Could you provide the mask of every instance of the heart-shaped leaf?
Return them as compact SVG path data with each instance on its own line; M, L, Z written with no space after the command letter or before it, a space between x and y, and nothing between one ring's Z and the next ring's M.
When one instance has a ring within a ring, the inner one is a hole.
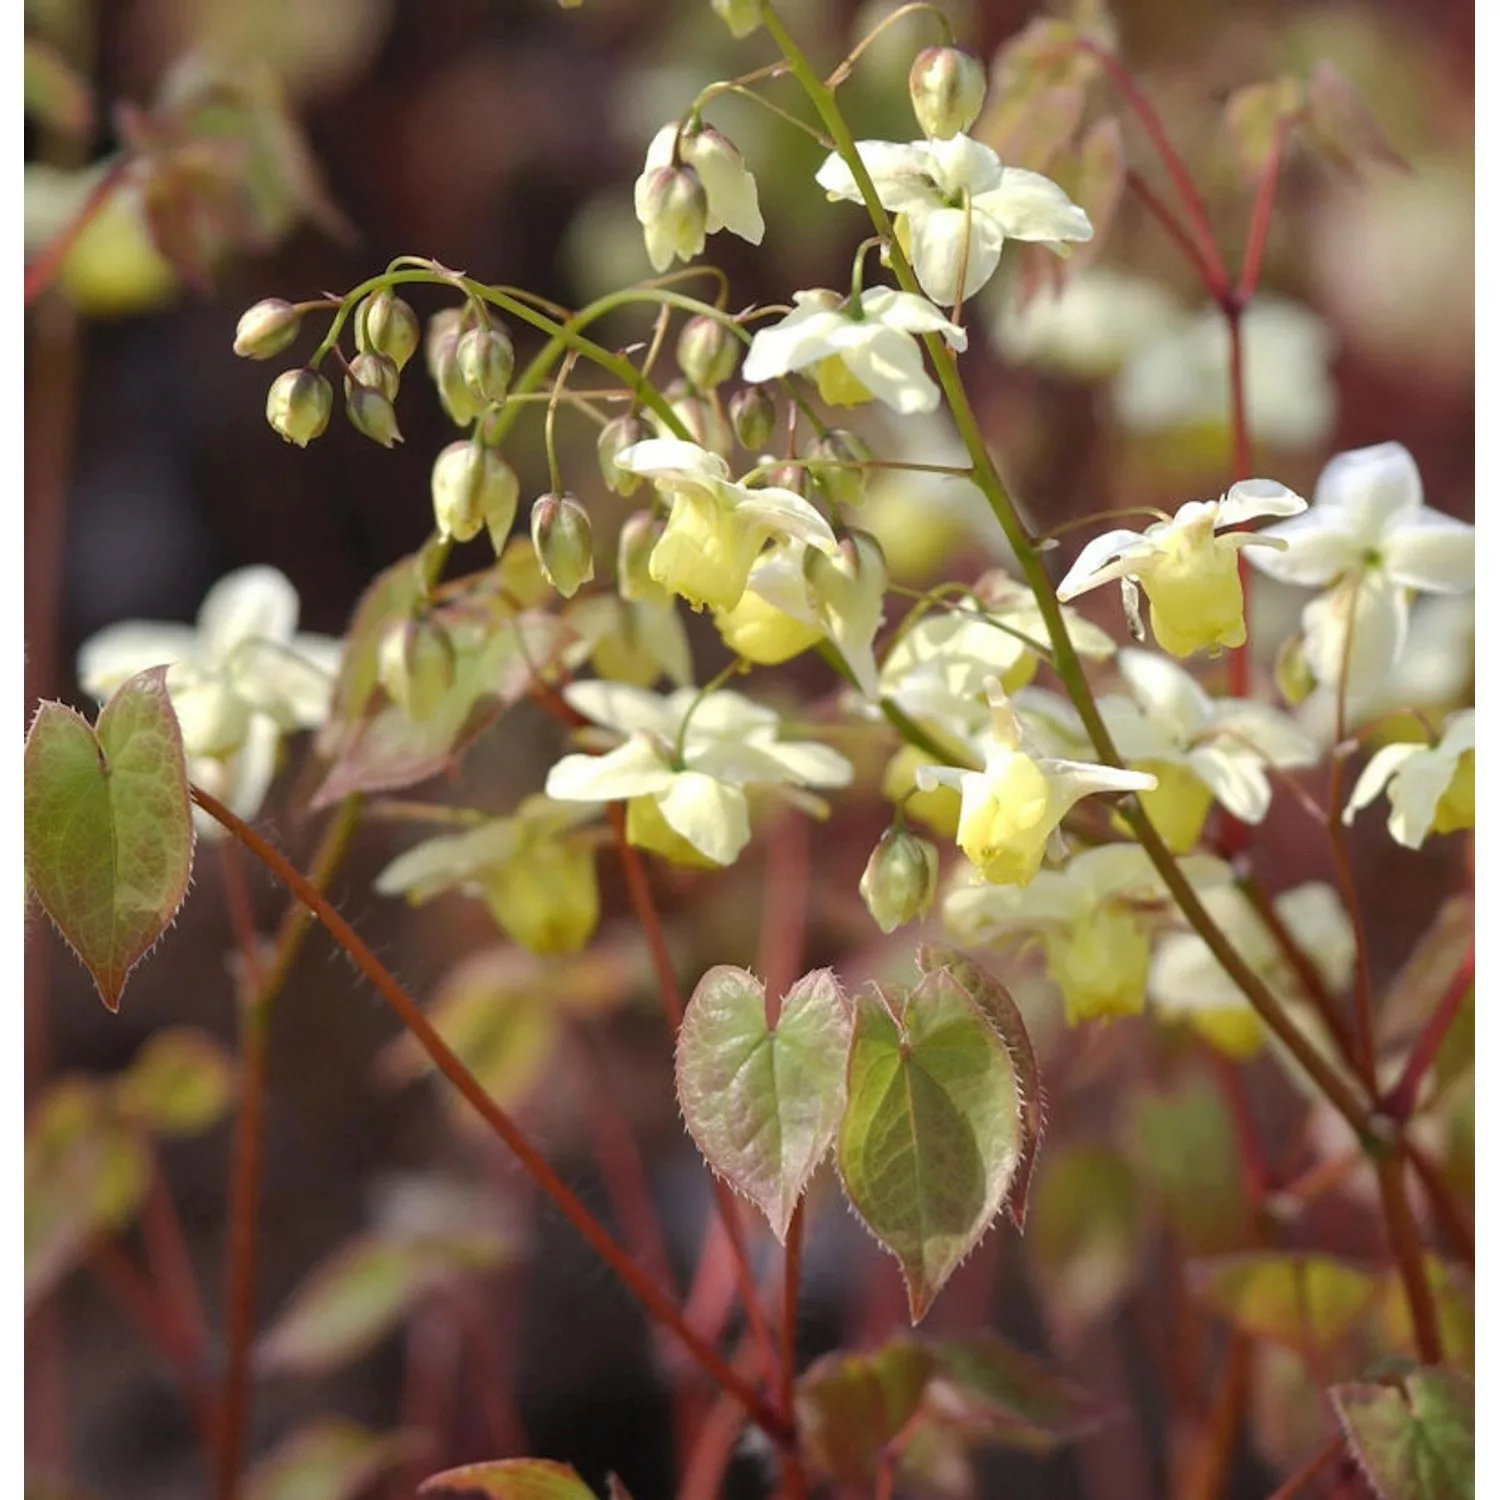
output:
M820 1473L840 1483L858 1486L873 1481L886 1445L905 1430L919 1407L933 1364L927 1348L910 1337L896 1337L871 1354L831 1354L819 1359L804 1372L797 1384L796 1406L800 1431L810 1460Z
M153 1034L115 1081L115 1099L122 1112L152 1132L165 1137L191 1136L205 1131L222 1119L232 1103L235 1085L235 1066L219 1044L204 1032L193 1027L170 1027Z
M1016 1068L995 1029L953 974L942 968L925 976L917 987L890 1004L879 992L857 996L848 1078L848 1101L839 1135L838 1162L847 1197L868 1228L901 1265L914 1323L922 1318L940 1288L981 1237L1001 1207L1014 1179L1024 1143Z
M1024 1229L1030 1185L1045 1121L1045 1102L1035 1052L1020 1009L1004 985L977 961L956 949L935 945L919 946L916 957L919 971L925 974L944 968L966 991L1003 1040L1016 1075L1021 1111L1022 1150L1005 1206L1016 1227Z
M419 1495L446 1492L477 1494L493 1500L595 1500L593 1493L571 1466L539 1459L509 1459L470 1464L444 1471L425 1480L418 1488Z
M783 1243L796 1204L833 1141L843 1110L851 1024L848 1002L832 970L815 971L798 980L786 994L775 1028L767 1026L764 985L744 970L719 965L702 976L688 1004L678 1038L676 1061L677 1093L687 1127L709 1165L760 1208Z
M1381 1500L1473 1500L1475 1489L1474 1385L1468 1377L1454 1370L1431 1368L1412 1373L1401 1388L1383 1385L1346 1384L1333 1387L1329 1393L1366 1478Z
M1190 1283L1196 1297L1252 1337L1272 1340L1308 1355L1326 1355L1351 1333L1376 1303L1381 1282L1371 1273L1325 1255L1290 1252L1256 1252L1195 1262L1189 1267Z
M315 1420L282 1442L245 1477L244 1500L354 1500L370 1491L379 1477L413 1450L412 1434L376 1434L347 1419L332 1417Z
M160 937L182 903L191 870L193 844L186 771L179 728L165 688L165 667L145 671L120 686L92 726L73 710L56 703L42 703L27 735L24 756L24 833L26 874L38 901L91 974L107 1009L117 1010L129 971Z
M495 1268L505 1260L509 1248L492 1235L413 1240L368 1236L346 1245L310 1274L263 1338L257 1356L260 1369L307 1375L324 1374L362 1355L388 1334L435 1285L446 1279Z

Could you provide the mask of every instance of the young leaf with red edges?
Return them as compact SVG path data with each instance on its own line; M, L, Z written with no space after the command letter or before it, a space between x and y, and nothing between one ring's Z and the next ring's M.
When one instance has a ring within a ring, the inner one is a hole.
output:
M166 1138L198 1135L223 1119L233 1101L236 1083L234 1062L217 1042L200 1028L180 1026L157 1031L144 1043L127 1068L114 1078L115 1101L122 1113L152 1133Z
M193 845L187 778L180 731L165 686L166 667L156 667L127 680L109 700L93 728L70 707L43 702L33 720L24 749L24 859L30 889L93 978L106 1008L117 1011L128 973L161 936L181 905L191 872Z
M948 1278L990 1226L1011 1188L1022 1153L1021 1103L1015 1066L997 1031L959 981L945 968L926 975L915 989L889 1002L878 992L858 995L848 1074L848 1100L839 1134L838 1163L847 1198L872 1234L899 1262L906 1282L912 1319L919 1322Z
M417 1489L423 1495L447 1492L480 1495L492 1500L595 1500L593 1493L571 1466L540 1459L509 1459L475 1463L443 1471L425 1480Z
M1275 1341L1311 1357L1330 1355L1375 1307L1381 1284L1374 1274L1326 1255L1270 1251L1230 1255L1189 1264L1189 1286L1196 1298L1226 1318L1232 1325L1253 1337Z
M1458 1371L1429 1367L1412 1373L1401 1386L1352 1384L1334 1386L1329 1393L1365 1477L1380 1500L1473 1500L1475 1492L1475 1426L1473 1381Z
M718 965L702 976L686 1008L677 1043L676 1076L678 1097L687 1128L710 1166L763 1211L779 1241L784 1242L793 1213L812 1175L832 1145L844 1107L846 1070L852 1027L849 1004L832 970L818 970L799 979L785 995L775 1028L767 1025L764 985L744 970Z
M910 1337L898 1336L871 1354L829 1354L815 1361L797 1381L796 1403L798 1424L809 1461L827 1478L846 1485L865 1485L873 1481L887 1445L903 1433L919 1409L933 1365L927 1348Z

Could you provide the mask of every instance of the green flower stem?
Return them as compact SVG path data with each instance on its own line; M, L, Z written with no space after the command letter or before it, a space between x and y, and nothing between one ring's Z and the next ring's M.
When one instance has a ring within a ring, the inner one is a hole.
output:
M318 921L382 996L443 1075L498 1136L545 1195L599 1255L654 1319L673 1331L705 1374L741 1402L750 1417L778 1443L789 1441L789 1426L756 1389L693 1329L653 1281L622 1250L440 1036L422 1010L315 885L252 828L208 792L192 786L192 801L229 831Z
M939 27L942 45L951 47L954 41L951 21L944 11L928 0L911 0L886 16L863 37L827 79L826 86L831 91L836 90L849 76L861 56L887 29L909 15L924 12L933 16Z
M974 463L974 481L987 499L1036 598L1053 646L1053 666L1078 711L1101 762L1116 767L1124 764L1099 713L1080 660L1069 637L1052 584L1033 541L1019 515L985 443L957 369L956 359L936 334L923 338L960 436ZM1262 979L1249 967L1215 923L1135 799L1125 800L1123 814L1184 916L1245 995L1254 1010L1315 1081L1323 1095L1362 1139L1367 1135L1368 1108L1297 1029ZM839 153L851 171L874 225L889 240L891 265L903 290L920 294L917 282L831 91L822 84L769 2L764 8L765 24L836 142Z

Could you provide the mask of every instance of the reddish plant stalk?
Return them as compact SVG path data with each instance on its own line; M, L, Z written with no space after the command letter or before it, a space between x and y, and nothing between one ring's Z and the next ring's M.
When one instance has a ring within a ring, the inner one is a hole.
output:
M1247 235L1237 291L1241 304L1247 304L1258 288L1263 254L1266 245L1283 156L1291 121L1289 117L1283 117L1275 123L1269 156L1259 179Z
M1231 1334L1225 1354L1222 1379L1207 1425L1198 1442L1189 1449L1179 1490L1182 1500L1215 1500L1223 1493L1239 1435L1242 1413L1248 1397L1253 1347L1247 1335L1237 1330Z
M1443 1173L1440 1165L1418 1143L1408 1140L1406 1144L1407 1155L1426 1193L1435 1218L1451 1248L1472 1273L1475 1266L1475 1243L1472 1223L1460 1205Z
M1268 1500L1290 1500L1342 1454L1346 1445L1342 1433L1336 1434L1270 1496Z
M199 1368L203 1368L209 1343L209 1326L199 1292L198 1282L177 1210L158 1160L154 1165L151 1185L143 1209L141 1224L148 1260L155 1283L171 1304L191 1343Z
M768 1024L775 1025L782 998L802 971L809 896L810 857L807 818L799 812L789 809L771 830L766 857L758 964L765 985Z
M655 968L661 999L675 1039L684 1015L684 1003L644 865L637 850L626 839L624 806L613 802L609 810L633 908L644 933ZM734 1191L716 1174L709 1174L717 1211L726 1231L732 1255L737 1286L751 1334L760 1353L767 1389L773 1388L778 1362L765 1310L750 1264Z
M806 1197L795 1206L788 1228L785 1247L781 1310L781 1355L779 1401L780 1409L795 1432L796 1422L795 1388L796 1384L798 1308ZM786 1451L782 1468L783 1486L787 1500L806 1500L808 1489L807 1476L802 1466L799 1448L795 1442Z
M1128 168L1125 177L1126 187L1138 197L1145 208L1155 217L1195 270L1204 286L1212 293L1216 284L1214 273L1201 248L1176 215L1137 170Z
M1474 942L1472 937L1466 955L1441 997L1437 1006L1414 1045L1400 1078L1387 1097L1384 1108L1396 1119L1404 1123L1414 1109L1422 1083L1434 1061L1448 1030L1473 985L1475 968Z
M671 1328L707 1376L739 1399L753 1419L779 1444L790 1436L778 1412L717 1352L688 1327L677 1310L649 1278L630 1261L605 1230L442 1039L420 1008L331 904L278 850L211 794L193 786L191 799L224 827L316 917L347 956L378 991L436 1066L518 1160L519 1164L654 1319Z
M1375 1163L1391 1248L1397 1264L1411 1317L1418 1353L1423 1364L1440 1365L1443 1356L1440 1330L1432 1288L1427 1275L1419 1233L1405 1191L1405 1149L1399 1144L1377 1156Z
M44 246L39 255L25 269L25 306L29 307L51 284L68 254L83 232L105 206L123 181L134 161L128 154L122 154L102 174L68 224Z

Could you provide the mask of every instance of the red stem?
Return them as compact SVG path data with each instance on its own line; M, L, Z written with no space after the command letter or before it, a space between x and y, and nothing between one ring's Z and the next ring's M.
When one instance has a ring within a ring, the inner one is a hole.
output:
M1421 1240L1405 1192L1405 1150L1399 1145L1376 1157L1376 1168L1391 1248L1399 1270L1411 1317L1419 1358L1424 1365L1441 1365L1443 1355L1440 1331L1432 1289L1427 1275Z
M215 797L193 786L192 801L225 827L313 914L411 1032L437 1068L490 1127L555 1206L656 1320L673 1330L703 1371L723 1389L734 1394L754 1420L781 1444L790 1437L780 1414L717 1352L688 1327L677 1310L649 1278L636 1267L454 1053L412 999L340 914L284 856Z
M1438 1163L1422 1148L1408 1140L1406 1144L1407 1155L1427 1194L1434 1216L1452 1248L1472 1273L1475 1266L1475 1244L1473 1227L1458 1202Z
M29 308L39 295L51 284L67 255L83 232L107 203L133 164L133 159L128 154L119 156L99 178L78 210L61 232L45 245L35 260L25 267L25 306Z
M1230 1111L1241 1170L1250 1200L1258 1206L1263 1200L1269 1187L1270 1175L1255 1134L1254 1123L1244 1079L1237 1068L1217 1050L1210 1048L1211 1060Z
M1248 231L1238 287L1239 302L1242 306L1248 303L1258 288L1261 268L1287 136L1292 122L1290 117L1283 116L1275 123L1270 153L1258 184Z
M614 802L609 810L632 904L647 941L657 976L662 1002L675 1038L682 1021L684 1005L660 919L640 854L626 839L624 807ZM776 1352L762 1300L752 1273L735 1195L727 1183L711 1172L710 1179L715 1203L729 1241L739 1294L753 1339L760 1353L763 1375L769 1389L773 1386L777 1369Z
M789 809L771 831L766 855L758 965L764 980L769 1025L774 1025L779 1015L780 1002L801 972L809 901L810 860L807 817Z
M1217 284L1213 270L1199 246L1182 223L1140 173L1132 168L1126 171L1126 185L1158 221L1194 268L1205 288L1213 296L1217 296Z
M1325 1468L1336 1460L1345 1449L1345 1441L1342 1433L1336 1434L1270 1496L1268 1500L1290 1500Z
M1384 1105L1387 1112L1403 1124L1413 1111L1421 1085L1439 1050L1447 1032L1473 985L1475 963L1474 944L1472 938L1466 955L1440 999L1437 1007L1416 1041L1399 1081L1388 1095Z
M1199 252L1209 273L1209 290L1217 300L1229 289L1227 274L1212 231L1205 206L1180 155L1172 144L1153 106L1137 86L1119 58L1106 48L1082 38L1074 45L1097 59L1141 123L1173 183L1197 240Z
M210 1338L209 1327L200 1296L197 1277L187 1245L178 1213L158 1160L154 1166L152 1181L142 1212L141 1227L153 1280L180 1323L198 1369L205 1369Z
M798 1307L804 1227L805 1197L797 1203L789 1223L785 1246L781 1315L781 1357L779 1405L795 1431L796 1416L795 1393L797 1366L797 1341ZM798 1447L794 1442L786 1452L782 1470L783 1484L787 1500L807 1500L808 1480L802 1464Z

